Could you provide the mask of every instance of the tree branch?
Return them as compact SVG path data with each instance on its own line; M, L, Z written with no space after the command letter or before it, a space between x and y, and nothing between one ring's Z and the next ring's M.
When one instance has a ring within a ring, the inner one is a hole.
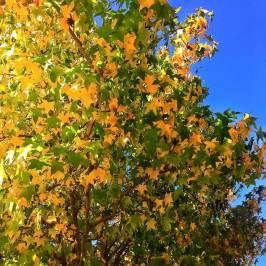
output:
M85 228L84 228L81 250L80 263L82 266L82 261L83 259L86 255L88 241L88 237L90 225L89 220L90 211L91 199L91 186L90 184L86 192L85 197Z
M75 236L77 244L76 245L77 250L76 251L79 259L81 251L81 247L80 234L78 226L78 209L76 205L75 192L76 191L72 191L72 193L70 195L70 199L72 214L73 222L76 228L76 232Z
M82 43L75 33L69 25L69 32L72 37L80 50L83 56L88 62L89 64L91 61L86 52L82 44Z
M112 256L116 254L114 262L114 265L119 265L120 259L125 250L127 249L131 241L131 239L128 239L124 240L118 248L113 252Z

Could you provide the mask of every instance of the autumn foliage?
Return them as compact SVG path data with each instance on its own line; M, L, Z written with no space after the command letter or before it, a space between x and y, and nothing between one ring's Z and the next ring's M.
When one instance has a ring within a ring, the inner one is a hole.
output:
M259 130L256 141L251 132L256 128L255 119L246 113L241 119L235 112L227 110L223 113L214 113L202 103L208 92L202 85L200 78L192 73L191 66L206 57L212 57L216 49L216 44L207 32L212 13L200 8L182 22L178 19L179 9L175 10L164 0L64 0L8 0L0 2L0 231L0 265L231 265L251 265L255 258L263 253L265 225L260 215L260 203L266 198L263 187L254 188L241 206L231 207L230 201L238 195L243 185L249 186L262 176L264 167L265 135Z

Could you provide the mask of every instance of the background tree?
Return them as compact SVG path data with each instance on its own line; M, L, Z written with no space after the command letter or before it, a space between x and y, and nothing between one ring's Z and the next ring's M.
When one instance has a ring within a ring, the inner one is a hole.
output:
M243 184L249 185L262 175L264 164L265 137L262 132L258 132L257 143L250 135L252 127L256 127L254 118L247 114L237 122L237 113L227 109L224 113L215 113L201 103L208 92L202 85L200 78L190 73L191 66L205 57L211 57L216 49L216 44L206 32L212 13L200 8L183 22L178 21L178 10L174 10L165 0L119 0L115 1L95 0L63 1L52 0L42 1L38 0L28 1L9 0L1 2L0 12L1 16L0 113L1 136L0 149L1 168L0 213L0 236L1 264L6 265L249 265L264 250L263 221L260 215L260 202L266 198L263 187L254 189L242 206L231 208L229 202Z

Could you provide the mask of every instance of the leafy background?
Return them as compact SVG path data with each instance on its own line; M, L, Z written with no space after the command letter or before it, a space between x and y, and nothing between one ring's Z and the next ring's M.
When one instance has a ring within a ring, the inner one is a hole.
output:
M201 7L214 12L215 16L210 28L210 32L218 42L218 52L211 60L207 60L197 65L195 70L204 81L204 85L208 87L210 95L206 98L206 103L210 105L214 111L222 111L228 108L241 112L246 112L258 118L257 124L266 130L266 117L265 106L266 92L265 88L266 66L266 55L265 51L266 35L266 18L265 16L266 4L265 0L241 0L227 1L205 0L170 0L169 2L175 7L183 6L179 16L183 19L186 15L192 13L196 8ZM266 265L266 256L262 256L257 265L262 266ZM266 203L263 206L263 216L266 217ZM241 203L241 198L231 203L234 205ZM266 181L259 181L257 185L266 185ZM244 189L244 193L248 192L252 188Z

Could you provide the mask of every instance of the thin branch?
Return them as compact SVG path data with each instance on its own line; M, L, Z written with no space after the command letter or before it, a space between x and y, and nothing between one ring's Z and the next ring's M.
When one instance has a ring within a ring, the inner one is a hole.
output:
M116 217L117 215L117 213L113 213L107 216L102 217L94 222L95 223L91 223L90 226L93 227L97 226L99 224L103 223L112 219Z
M80 262L82 266L82 261L86 254L86 252L88 241L89 240L88 237L90 225L89 220L90 211L91 201L91 185L90 185L87 190L85 196L86 201L85 204L85 226L83 234L83 238L81 250Z
M81 251L81 247L80 234L78 226L78 209L75 203L76 203L76 201L74 191L71 192L70 197L72 213L73 222L76 228L76 232L75 236L77 244L76 243L78 258L80 255Z
M114 262L114 265L119 265L120 259L125 250L127 249L131 241L131 239L127 239L123 241L117 250L115 250L115 251L112 255L116 254Z
M33 137L33 135L25 135L21 134L23 135L19 135L16 137L20 137L29 138ZM1 141L5 140L11 137L14 137L12 136L2 136L2 138L0 140Z
M89 64L91 61L86 52L82 44L82 43L75 33L69 25L69 32L72 37L79 48L83 56L88 62Z
M77 36L71 27L71 26L72 25L68 24L68 30L70 34L79 48L83 56L88 62L89 64L91 61L86 52L83 46L81 41ZM52 0L48 0L56 10L59 15L61 15L61 17L63 17L60 11L60 6L56 5L58 4L56 3Z
M88 137L89 139L92 135L92 131L95 121L96 120L92 118L89 122L87 126L88 130Z

